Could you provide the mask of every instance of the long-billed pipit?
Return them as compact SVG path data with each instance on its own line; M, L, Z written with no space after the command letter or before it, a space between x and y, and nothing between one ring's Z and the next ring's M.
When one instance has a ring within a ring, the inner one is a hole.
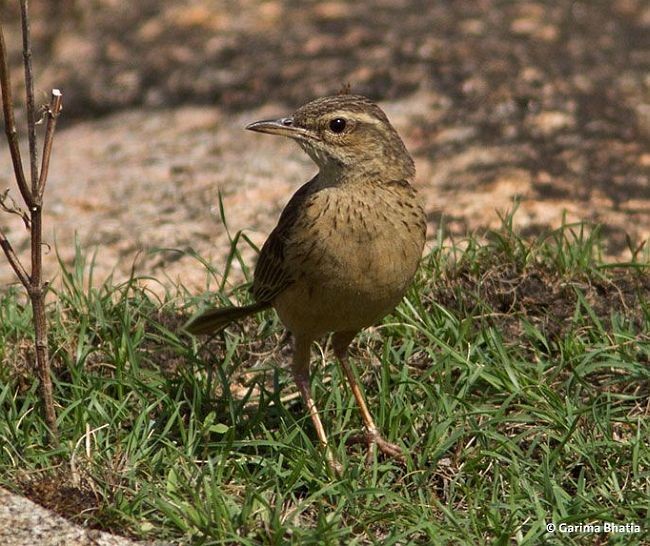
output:
M360 330L375 323L394 309L404 295L416 271L424 247L426 228L425 215L411 183L415 173L414 164L402 141L382 110L366 97L353 95L336 95L315 100L299 108L292 116L252 123L246 127L253 131L290 137L296 141L319 167L319 173L297 191L281 214L278 224L263 246L255 270L252 291L255 301L252 305L208 310L189 325L188 331L195 334L211 333L242 317L273 306L294 339L292 373L331 465L336 468L336 461L327 448L328 440L310 390L310 349L313 341L329 332L334 332L331 344L349 382L363 419L369 450L376 446L387 456L402 458L401 448L382 437L368 409L347 356L348 345Z

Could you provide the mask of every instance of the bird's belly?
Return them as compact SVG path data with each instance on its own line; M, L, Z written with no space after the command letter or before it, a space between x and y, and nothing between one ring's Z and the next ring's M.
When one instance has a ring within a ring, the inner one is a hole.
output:
M373 294L369 297L367 293L347 287L337 288L325 285L315 288L311 284L297 282L276 298L274 305L281 320L290 331L304 334L315 338L332 331L357 331L374 323L392 310L400 301L402 294L381 295Z
M295 272L295 282L278 297L274 304L283 323L292 331L309 332L316 337L330 331L358 330L374 323L388 313L399 303L410 283L419 262L421 251L417 246L395 238L376 234L372 237L341 237L339 232L337 237L320 239L313 248L302 249L302 255L296 255L293 263L299 265Z

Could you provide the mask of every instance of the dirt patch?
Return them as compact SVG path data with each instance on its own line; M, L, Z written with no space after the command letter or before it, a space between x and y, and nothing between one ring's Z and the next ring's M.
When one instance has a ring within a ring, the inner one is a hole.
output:
M470 260L461 259L455 266L445 271L431 287L431 293L426 298L441 305L455 313L459 317L473 317L480 325L491 324L502 334L506 343L524 347L524 323L530 324L538 330L543 338L552 343L566 338L582 328L584 319L576 320L576 309L580 308L580 317L589 316L588 322L595 328L601 328L603 333L612 331L614 317L620 317L641 336L647 338L644 332L650 309L650 279L645 268L625 267L600 271L596 268L581 273L577 270L566 272L551 260L531 259L534 253L514 256L508 252L500 252L493 247L484 247ZM649 355L638 355L647 361Z
M88 527L96 529L106 529L93 522L93 516L99 509L101 505L100 499L90 489L71 484L69 473L51 474L42 473L32 476L22 481L17 484L23 495L38 504L75 523L84 524L88 523Z

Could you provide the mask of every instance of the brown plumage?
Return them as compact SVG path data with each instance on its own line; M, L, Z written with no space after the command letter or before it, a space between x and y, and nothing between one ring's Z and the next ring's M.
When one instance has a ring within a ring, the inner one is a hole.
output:
M347 355L348 344L360 330L377 322L398 304L411 282L422 254L426 230L425 215L411 183L415 172L413 162L402 141L380 108L366 97L352 95L336 95L315 100L304 105L291 117L253 123L246 128L255 131L286 136L295 139L319 167L319 173L296 192L282 213L277 225L262 248L255 271L252 292L256 302L250 306L210 310L193 321L186 329L195 334L213 332L233 321L272 306L294 338L293 374L322 444L327 449L327 438L309 388L310 345L325 333L334 332L332 343L360 408L369 447L377 446L384 454L401 458L401 448L383 439L374 423L354 376ZM331 467L337 467L334 457L327 451Z

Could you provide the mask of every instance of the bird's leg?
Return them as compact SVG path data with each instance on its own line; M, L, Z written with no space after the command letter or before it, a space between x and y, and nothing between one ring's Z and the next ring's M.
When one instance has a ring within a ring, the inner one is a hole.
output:
M368 409L364 398L357 381L353 370L352 365L349 361L347 349L349 344L356 334L356 332L338 332L334 334L332 342L334 351L336 356L339 360L349 383L353 394L358 405L365 428L366 440L368 447L367 461L371 461L375 447L379 449L383 454L401 461L404 460L402 449L397 445L389 442L383 438L375 424L373 419Z
M317 408L311 394L310 383L310 371L309 373L311 339L303 339L296 336L294 346L294 352L292 366L293 376L302 398L311 418L321 445L326 455L328 465L333 472L337 475L342 474L342 467L331 451L325 431Z

